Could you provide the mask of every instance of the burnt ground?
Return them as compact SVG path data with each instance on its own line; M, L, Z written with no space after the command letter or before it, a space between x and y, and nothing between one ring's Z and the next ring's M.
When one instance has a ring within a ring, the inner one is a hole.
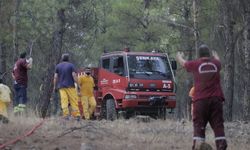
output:
M31 135L14 144L7 147L4 149L23 150L80 150L81 148L84 150L111 150L115 149L120 150L132 150L136 149L141 150L161 149L166 150L186 150L191 149L192 141L192 123L185 120L178 121L174 120L154 120L152 119L148 122L143 122L137 119L121 120L113 121L113 122L104 120L98 121L87 121L83 120L79 122L72 119L67 121L59 118L49 118ZM250 150L250 124L246 122L238 122L224 123L229 147L229 150ZM21 135L32 129L34 125L41 121L41 119L33 117L23 118L22 117L16 118L14 116L9 124L0 124L0 143L2 144ZM214 148L213 134L209 125L207 131L207 142Z

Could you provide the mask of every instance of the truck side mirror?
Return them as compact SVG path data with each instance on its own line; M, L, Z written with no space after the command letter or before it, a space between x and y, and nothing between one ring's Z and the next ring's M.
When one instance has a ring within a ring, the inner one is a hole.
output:
M171 60L171 66L173 70L176 70L177 68L177 62L175 60Z

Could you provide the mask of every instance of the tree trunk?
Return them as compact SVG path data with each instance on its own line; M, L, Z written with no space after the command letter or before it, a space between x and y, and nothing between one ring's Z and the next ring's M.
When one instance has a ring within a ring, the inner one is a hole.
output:
M47 72L43 79L44 83L43 81L42 88L39 98L41 99L38 101L42 102L40 104L42 105L41 110L41 116L44 118L47 114L48 107L50 102L50 99L52 94L53 84L53 79L55 66L58 62L59 63L62 52L62 45L63 37L65 30L65 20L64 9L59 9L61 10L58 10L57 16L60 23L58 30L53 33L52 42L52 44L50 52L48 55L48 61Z
M19 53L18 46L18 30L19 14L19 9L21 2L21 0L14 0L14 12L13 27L13 60L14 60L18 57Z
M185 85L178 90L177 91L178 99L180 99L179 103L177 103L178 117L178 118L182 118L184 117L188 119L191 119L191 99L188 95L188 93L193 84L192 77L192 76L185 72L185 76L187 76L187 78L184 82L183 85ZM191 31L190 28L180 28L181 38L181 45L187 54L188 56L188 60L191 60L193 57L192 46L193 48L192 40L190 37L194 36L193 35L192 29ZM182 15L185 20L184 22L186 23L185 26L191 26L192 22L191 21L191 9L192 3L189 3L189 0L185 0L183 3Z
M7 69L6 65L7 53L6 49L5 44L0 42L0 77L5 80L4 78L4 74L8 72L5 71L7 71L6 67Z
M0 1L0 16L2 16L2 1Z
M147 10L150 6L150 4L151 0L144 0L144 6Z
M224 80L225 100L225 119L229 121L232 121L233 97L234 99L234 44L235 46L234 39L234 25L235 23L233 19L233 14L232 10L233 6L231 1L223 0L222 0L223 20L224 25L225 29L225 64L224 69L225 67L224 76Z
M244 111L243 115L245 120L250 120L250 6L249 2L245 1L242 1L246 3L243 3L244 11L244 26L245 24L244 33L244 51L245 65L244 80L245 86L244 91L244 95L243 100L244 98L243 108L244 106L243 113Z
M186 115L188 120L191 120L192 119L191 112L191 108L192 100L190 96L189 98L189 92L193 85L194 85L193 81L193 77L190 73L189 75L188 73L187 78L188 76L186 84L187 89L186 96L187 96L186 99L186 108L187 112L186 110L187 115ZM188 60L192 60L193 58L193 48L192 44L193 45L189 38L190 36L191 38L191 34L189 30L188 32L186 28L185 34L186 40L186 46L188 54ZM198 47L198 37L197 39L195 35L195 47ZM185 19L188 23L189 19L189 18L185 18ZM196 51L195 49L195 53L196 55Z
M199 40L200 40L199 37L199 32L198 21L200 6L200 0L193 0L193 27L194 31L193 29L194 34L195 50L195 54L196 58L198 58L198 54Z

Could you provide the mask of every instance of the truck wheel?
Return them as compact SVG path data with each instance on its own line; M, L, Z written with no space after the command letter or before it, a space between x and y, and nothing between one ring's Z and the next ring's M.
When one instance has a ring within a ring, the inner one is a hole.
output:
M159 115L160 119L166 120L166 108L164 108L160 110L160 114Z
M106 119L106 104L104 101L101 105L100 112L100 119Z
M166 119L167 116L165 115L167 115L166 110L165 108L163 111L163 120L167 120Z
M117 114L115 106L115 103L113 99L108 99L106 102L106 118L107 120L111 120L112 121L117 119Z

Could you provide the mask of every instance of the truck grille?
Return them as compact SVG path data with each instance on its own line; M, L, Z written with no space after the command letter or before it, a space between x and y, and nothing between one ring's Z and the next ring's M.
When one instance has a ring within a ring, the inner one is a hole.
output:
M138 105L144 106L148 106L149 104L149 102L147 101L141 101L143 102L138 102Z
M142 91L146 92L144 91L149 92L171 92L174 90L172 89L164 89L150 88L151 89L145 88L135 88L137 89L133 88L128 88L128 91Z
M151 96L147 95L139 95L138 98L141 99L147 99Z

